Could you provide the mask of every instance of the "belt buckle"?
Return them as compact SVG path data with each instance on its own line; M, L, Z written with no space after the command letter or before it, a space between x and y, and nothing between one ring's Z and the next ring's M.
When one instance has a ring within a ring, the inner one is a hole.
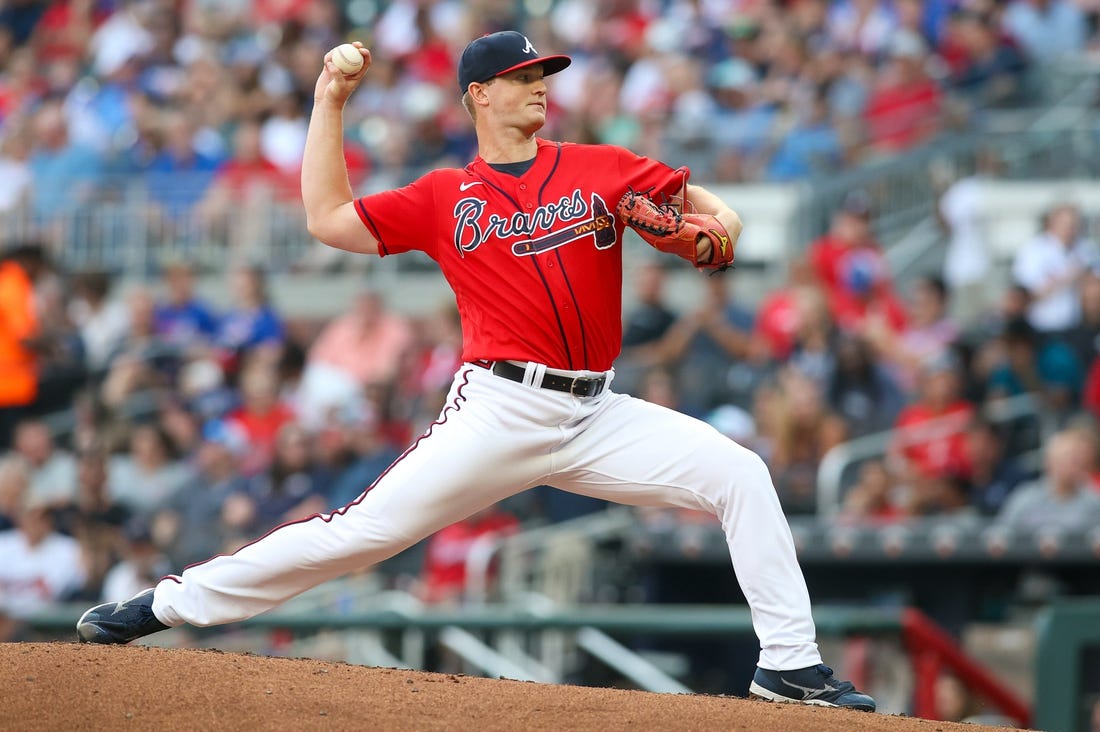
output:
M577 376L571 381L569 392L571 396L578 397L591 397L598 393L598 387L599 383L598 379ZM586 387L584 394L577 391L578 382L585 382Z

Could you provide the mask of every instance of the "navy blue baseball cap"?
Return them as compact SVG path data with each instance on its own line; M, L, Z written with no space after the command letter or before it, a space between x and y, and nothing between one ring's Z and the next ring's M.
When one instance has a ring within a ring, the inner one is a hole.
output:
M458 70L458 80L461 93L465 93L472 82L483 82L505 73L536 64L543 64L544 76L556 73L570 66L571 58L564 55L540 56L527 37L517 31L500 31L476 39L467 45L460 59Z

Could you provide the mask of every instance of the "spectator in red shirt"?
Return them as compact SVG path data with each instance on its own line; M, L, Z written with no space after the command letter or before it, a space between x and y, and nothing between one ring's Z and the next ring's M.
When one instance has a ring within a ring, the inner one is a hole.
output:
M253 20L258 25L270 24L275 25L288 21L295 21L302 22L306 20L309 14L311 0L253 0L250 4L249 13Z
M907 326L907 315L904 307L893 291L885 267L885 262L880 253L869 250L851 252L843 261L844 269L840 286L829 298L829 306L837 326L843 331L863 334L873 341L883 340L877 335L884 329L895 335L903 333Z
M414 78L432 83L441 87L450 84L455 74L455 68L453 60L453 53L445 37L438 33L432 22L430 5L422 5L416 9L415 24L420 36L420 45L414 53L410 53L404 60L410 73Z
M297 177L282 170L264 154L261 148L261 128L259 122L247 120L239 125L233 136L233 153L218 167L213 181L206 190L196 209L197 219L213 238L236 247L256 246L256 240L268 235L274 205L298 201L300 197Z
M754 336L762 339L767 345L771 358L784 362L795 348L798 334L811 308L819 302L819 288L809 263L803 258L795 258L790 261L787 282L784 287L774 290L763 299L758 309L755 323Z
M96 2L92 0L62 0L49 3L34 31L34 44L39 58L53 63L60 59L78 61L88 52L89 42L95 31L109 16L108 4Z
M871 199L865 191L857 190L848 194L835 214L829 231L810 245L809 259L817 279L824 288L832 318L841 331L865 333L870 329L885 327L899 333L905 328L906 320L904 308L894 293L892 280L882 249L874 238L871 226L874 211Z
M966 448L966 429L974 414L974 407L961 396L961 366L953 354L944 354L923 364L919 378L919 400L901 411L894 427L899 431L890 448L890 455L905 483L916 493L938 479L970 474Z
M939 129L941 108L941 94L937 85L927 74L925 69L928 59L925 41L913 31L900 31L893 39L890 50L891 60L877 89L871 95L864 113L869 145L874 152L893 153L913 147L934 134Z
M242 458L241 468L243 473L254 474L270 466L274 455L277 436L284 425L295 421L295 415L292 409L280 399L278 377L273 367L263 360L257 360L247 366L242 372L240 382L242 404L226 416L225 421L228 427L243 436L249 446L249 450Z
M219 167L214 186L207 197L224 196L228 198L227 204L239 204L257 196L288 198L298 198L299 193L295 178L284 175L278 166L266 157L261 150L261 128L259 122L246 120L239 125L233 136L233 155Z
M841 511L841 516L856 523L885 524L891 523L904 519L906 515L904 509L896 501L894 495L896 482L883 460L871 460L861 466L857 483L845 494Z
M462 340L461 323L457 307L450 303L445 303L427 316L412 322L415 335L410 338L410 342L399 357L399 368L395 380L395 395L404 404L406 412L418 423L430 424L444 405L453 374L462 363Z
M874 213L871 199L865 191L857 190L848 194L837 211L833 215L829 231L813 242L809 248L808 257L817 281L825 288L827 295L831 298L838 292L845 289L844 275L850 268L848 261L857 255L871 261L876 254L880 259L883 251L874 238L871 222ZM886 263L881 263L883 271Z
M486 536L505 536L515 533L519 527L518 519L496 506L492 506L461 521L444 528L431 537L428 543L422 577L423 583L421 591L423 601L431 603L461 602L467 579L466 562L472 548L479 539Z

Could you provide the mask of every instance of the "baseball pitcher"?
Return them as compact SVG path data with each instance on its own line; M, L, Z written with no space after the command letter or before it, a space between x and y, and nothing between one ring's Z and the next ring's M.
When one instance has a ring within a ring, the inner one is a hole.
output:
M568 56L539 54L526 36L507 30L478 38L465 47L458 68L459 94L475 125L480 154L463 169L436 169L403 188L356 198L350 187L342 149L344 104L372 65L369 51L356 43L364 62L352 73L342 72L328 53L318 80L303 162L302 189L309 230L320 242L353 252L386 256L419 249L436 261L455 294L463 328L464 358L439 417L360 497L339 510L283 525L237 551L187 568L127 601L93 607L78 620L78 635L85 642L122 643L177 625L212 626L260 614L320 583L380 562L436 531L518 492L542 484L623 504L701 509L718 517L762 647L750 694L775 701L875 710L875 700L835 677L819 656L808 593L767 467L760 457L692 417L612 391L612 364L621 346L622 236L630 225L651 245L703 268L725 269L733 260L742 221L719 197L689 182L689 173L611 145L581 145L538 138L548 110L547 77L569 67Z

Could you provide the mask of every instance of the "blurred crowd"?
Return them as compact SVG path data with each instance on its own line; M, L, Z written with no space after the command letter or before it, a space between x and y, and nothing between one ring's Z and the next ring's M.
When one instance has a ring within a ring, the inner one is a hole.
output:
M343 40L362 39L373 51L373 67L346 110L346 149L353 182L360 193L407 182L427 168L466 163L475 152L471 123L457 102L454 61L469 38L503 28L521 27L543 52L567 52L575 59L570 72L553 81L547 137L619 144L674 164L691 164L698 179L716 182L798 179L913 148L941 130L968 124L978 110L1019 103L1043 88L1027 81L1026 69L1094 52L1097 4L1080 0L553 0L541 4L500 0L369 0L349 4L326 0L180 1L166 0L12 0L0 6L0 215L24 212L53 237L50 224L115 198L140 196L153 232L225 241L247 235L226 233L242 218L262 219L276 202L294 202L306 128L322 54ZM138 180L140 190L118 190Z
M830 230L810 244L806 257L791 261L787 283L753 306L735 297L737 277L706 279L707 296L693 313L675 313L665 303L662 268L655 264L638 268L635 284L638 307L627 317L619 385L646 398L701 417L766 458L787 514L811 514L839 507L819 505L819 467L828 450L853 438L894 430L880 457L856 463L859 475L841 485L843 519L881 523L917 517L993 517L1021 527L1091 528L1100 520L1100 350L1100 250L1088 236L1080 211L1068 202L1050 208L1012 262L1012 283L1000 293L990 282L981 304L966 300L967 289L950 287L937 273L918 277L903 292L896 286L872 228L873 209L867 196L856 190L834 214ZM1044 484L1030 503L1021 503L1021 485ZM1049 512L1034 503L1051 503Z
M96 598L128 595L167 571L237 547L281 523L346 505L357 498L437 416L461 358L461 329L453 303L416 317L401 313L378 291L363 289L334 319L289 319L270 301L262 269L241 267L227 274L231 307L216 309L196 293L194 270L182 261L165 266L158 281L116 292L103 272L60 273L37 245L12 248L0 263L0 301L9 330L0 331L5 377L0 382L0 488L0 544L26 560L0 565L0 584L9 598L23 573L58 584L24 587L33 596ZM882 524L918 518L994 520L1012 528L1090 529L1100 523L1100 251L1088 236L1080 211L1066 202L1050 209L1015 258L1013 284L977 309L954 302L957 292L932 273L899 290L873 233L874 205L865 193L854 190L834 214L831 227L790 264L787 282L754 304L737 297L739 275L699 277L699 303L682 311L667 303L668 262L654 258L631 262L632 293L624 317L624 352L616 364L616 389L699 417L767 459L782 506L789 515L820 513L818 469L828 450L856 437L893 429L887 445L842 486L839 520ZM601 509L602 503L545 488L462 522L432 538L404 582L431 602L459 599L463 590L465 555L478 536L515 532L523 522L553 522ZM710 520L683 512L642 512L642 520ZM1024 399L1023 410L997 408Z
M159 281L116 292L110 277L100 272L65 274L54 269L39 245L13 248L0 265L0 300L5 328L0 328L0 385L0 545L8 548L0 575L0 607L26 595L30 607L49 599L129 595L163 573L235 548L282 523L343 506L357 498L438 414L460 360L461 332L453 303L419 319L395 315L377 292L362 290L341 316L321 321L290 321L268 299L265 272L243 267L228 274L232 307L215 308L196 294L192 266L180 262L166 266ZM449 570L453 551L426 565L424 596L441 599L457 590ZM479 518L500 530L515 523L491 512ZM452 531L438 540L466 543ZM17 616L27 608L10 606Z
M576 68L554 81L548 137L620 144L676 164L689 163L699 181L793 180L910 148L990 105L1015 103L1028 94L1026 68L1092 51L1098 8L1065 0L1008 2L608 0L340 3L321 0L168 2L24 1L0 5L0 215L25 208L41 221L104 202L116 174L147 185L148 216L223 234L259 200L293 200L319 57L345 38L362 38L375 52L374 65L346 112L347 158L359 192L402 184L425 168L464 163L474 152L470 124L456 101L453 62L465 41L483 32L521 25L541 50L570 53ZM153 282L120 291L108 272L64 271L51 260L55 233L47 226L0 259L0 367L0 590L3 638L16 632L14 622L56 599L123 598L192 562L235 548L285 521L338 508L355 499L437 415L460 359L461 333L453 304L413 318L367 288L335 318L321 322L289 319L268 297L265 269L241 265L226 275L230 306L217 309L196 294L194 269L182 261L164 263ZM960 184L939 203L952 240L946 279L935 272L898 288L874 235L874 201L855 190L834 213L831 225L790 268L786 284L755 303L737 296L738 274L700 279L701 301L685 311L670 307L664 286L669 262L631 262L634 294L626 315L616 388L702 418L767 458L788 515L818 513L817 475L823 455L848 439L900 427L881 457L866 461L842 491L842 520L884 523L919 517L987 517L1015 526L1089 527L1100 523L1100 359L1100 258L1079 210L1068 202L1049 210L1014 262L1011 288L992 293L964 231L967 190ZM471 518L433 537L408 585L429 602L451 601L463 592L465 555L477 537L513 532L525 521L556 521L599 508L599 503L546 490ZM1025 394L1035 406L1007 419L994 406Z

